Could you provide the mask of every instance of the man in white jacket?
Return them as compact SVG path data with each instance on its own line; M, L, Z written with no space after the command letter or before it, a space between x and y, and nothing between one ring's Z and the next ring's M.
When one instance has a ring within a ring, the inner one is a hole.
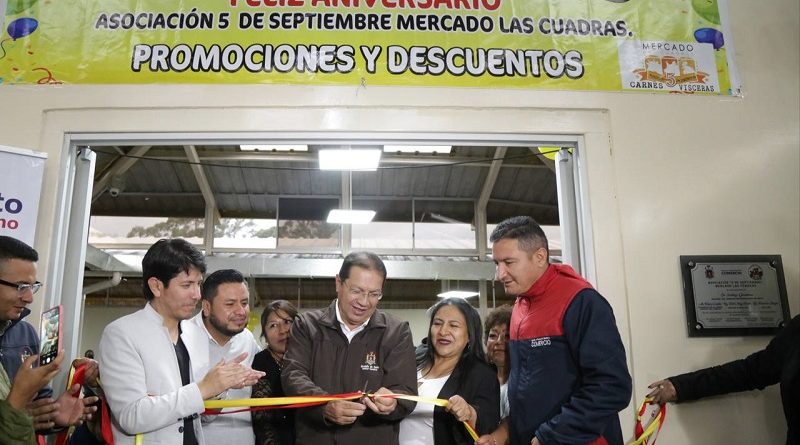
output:
M181 323L183 328L183 335L191 358L193 374L198 377L206 375L213 366L221 361L231 361L244 354L246 358L240 363L250 368L254 357L261 349L250 331L246 329L250 314L249 291L243 275L232 268L214 272L206 277L202 286L202 311L194 317ZM203 416L202 421L203 434L208 444L219 444L254 445L255 439L250 412ZM249 398L252 390L248 387L239 389L233 388L222 393L218 398L227 399L236 399Z
M230 362L218 362L199 382L195 378L179 322L191 318L200 298L200 289L206 265L202 254L184 239L162 239L149 248L142 262L143 290L147 303L143 309L114 321L105 328L101 338L99 356L102 383L112 415L112 424L115 443L119 445L134 444L135 436L141 433L145 444L205 445L199 416L204 410L204 400L214 397L231 388L240 388L254 384L263 374L239 363L246 357L239 357Z

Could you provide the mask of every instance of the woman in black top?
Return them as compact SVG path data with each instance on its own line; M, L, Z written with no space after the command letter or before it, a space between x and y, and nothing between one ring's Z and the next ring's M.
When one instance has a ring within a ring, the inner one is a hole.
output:
M284 397L281 381L281 369L291 326L297 315L297 310L292 304L285 300L274 300L264 310L261 317L262 337L266 340L267 347L255 356L252 365L253 369L266 372L265 376L252 387L252 398ZM295 441L294 420L292 410L271 409L267 410L253 411L253 427L256 438L256 445L293 445Z
M462 298L447 298L437 303L429 310L430 324L427 341L417 348L417 359L418 381L421 386L426 381L446 379L436 398L449 400L446 408L436 406L433 410L432 435L434 445L471 445L475 442L468 433L461 421L469 422L479 435L491 433L497 426L499 421L500 396L499 383L495 371L486 361L481 340L481 322L479 313ZM415 444L425 440L420 429L430 421L419 402L414 411L401 422L399 444Z

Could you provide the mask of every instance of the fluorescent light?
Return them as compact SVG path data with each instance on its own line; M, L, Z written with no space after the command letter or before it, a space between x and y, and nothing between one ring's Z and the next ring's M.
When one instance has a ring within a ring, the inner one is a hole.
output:
M243 151L261 151L265 152L272 151L287 152L291 151L302 152L308 152L308 145L240 145L240 149Z
M421 145L416 146L412 145L387 145L383 147L383 151L386 152L419 153L450 153L452 150L452 146Z
M440 298L460 298L464 299L476 296L480 293L472 291L466 291L452 290L447 292L439 293L437 296Z
M375 211L369 210L354 210L334 209L329 212L326 222L333 224L366 224L372 221L376 213Z
M325 170L351 170L376 171L380 161L381 151L377 149L321 149L319 152L319 161L320 169Z

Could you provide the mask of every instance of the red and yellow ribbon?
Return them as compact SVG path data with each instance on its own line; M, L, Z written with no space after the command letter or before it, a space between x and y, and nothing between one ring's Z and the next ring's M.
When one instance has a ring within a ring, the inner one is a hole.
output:
M355 392L334 395L314 396L301 396L258 398L230 399L220 400L208 400L203 403L206 410L205 414L215 415L220 414L227 414L245 411L252 411L266 409L275 409L298 408L320 405L331 401L342 400L355 400L364 397L388 397L413 401L419 403L426 403L444 407L448 405L448 400L393 393L383 394L366 394L362 392ZM478 440L479 437L474 428L465 420L463 423L467 431L474 440ZM137 434L135 441L135 445L141 445L143 441L143 434ZM226 408L241 408L236 410L221 412Z
M642 417L646 411L647 405L651 403L653 399L648 397L642 403L637 413L634 436L634 441L629 443L628 445L655 445L657 437L665 421L666 415L666 404L659 404L659 411L655 418L650 421L645 427L642 422ZM656 436L652 442L648 442L655 432Z
M414 401L418 403L425 403L443 407L447 407L449 402L445 399L432 398L401 394L381 394L380 397L391 397L396 399L400 399ZM477 441L479 437L477 433L469 422L463 421L463 425L472 438Z

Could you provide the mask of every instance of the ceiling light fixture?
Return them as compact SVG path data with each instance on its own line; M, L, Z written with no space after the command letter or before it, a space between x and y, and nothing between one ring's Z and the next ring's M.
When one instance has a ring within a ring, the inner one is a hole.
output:
M377 212L370 210L357 210L333 209L328 214L326 222L333 224L365 224L370 223Z
M308 145L273 145L240 145L240 149L243 151L254 151L267 152L271 151L286 152L308 152Z
M383 151L389 153L395 152L408 153L450 153L452 150L452 146L423 145L387 145L383 147Z
M376 171L379 164L381 156L381 151L377 149L321 149L319 152L319 168L322 170L345 170Z
M477 296L480 294L478 292L470 291L451 290L446 292L440 293L436 297L443 298L460 298L465 299Z

